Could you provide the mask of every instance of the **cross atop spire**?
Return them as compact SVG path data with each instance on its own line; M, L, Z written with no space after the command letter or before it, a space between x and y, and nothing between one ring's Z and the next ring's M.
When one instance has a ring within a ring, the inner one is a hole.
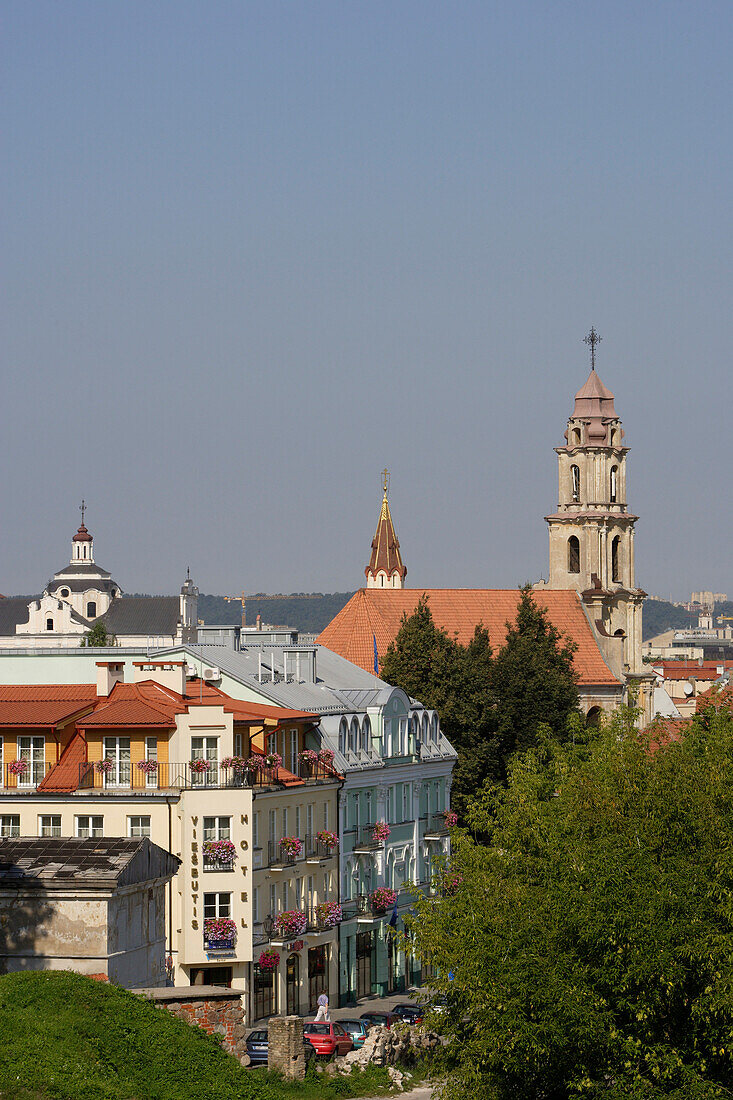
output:
M385 467L381 474L383 485L383 491L385 499L387 498L389 489L389 470Z
M592 326L589 334L582 339L591 348L591 367L592 371L595 371L595 347L601 342L602 338L601 336L597 334L593 326Z
M83 498L79 507L81 512L81 526L84 527L84 520L86 508L85 500Z

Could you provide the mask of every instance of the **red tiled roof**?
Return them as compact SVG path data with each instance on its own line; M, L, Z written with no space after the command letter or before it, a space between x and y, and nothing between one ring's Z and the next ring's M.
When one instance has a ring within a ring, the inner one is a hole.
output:
M54 727L70 719L96 702L97 698L96 686L91 684L75 685L0 685L0 727L30 726L41 727Z
M87 760L87 748L86 741L77 729L62 753L56 765L52 767L38 786L39 790L67 793L77 790L79 785L80 765Z
M186 705L176 693L165 689L152 681L146 681L136 684L116 683L109 696L100 701L93 713L78 722L78 728L83 729L118 726L162 727L170 729L175 726L175 716L186 711Z
M368 671L374 672L374 637L381 658L398 632L403 614L412 614L422 594L427 595L434 622L463 644L469 643L477 625L482 623L488 631L492 647L497 651L506 640L506 623L515 621L519 595L518 590L466 589L413 589L403 590L360 589L317 638L318 642ZM571 590L544 590L533 594L538 605L547 608L549 619L562 634L570 637L579 646L573 658L580 685L619 684L603 658L578 594Z

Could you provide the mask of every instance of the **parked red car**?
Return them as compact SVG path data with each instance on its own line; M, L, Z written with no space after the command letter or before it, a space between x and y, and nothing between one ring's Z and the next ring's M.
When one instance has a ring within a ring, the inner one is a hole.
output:
M350 1036L338 1022L312 1022L306 1023L304 1030L304 1035L310 1042L314 1048L317 1055L330 1057L336 1054L343 1055L355 1048Z

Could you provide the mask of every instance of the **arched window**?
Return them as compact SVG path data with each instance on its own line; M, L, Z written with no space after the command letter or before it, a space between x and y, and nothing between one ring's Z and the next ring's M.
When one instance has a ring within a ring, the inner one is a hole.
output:
M86 560L87 556L87 547L84 543L83 556Z
M87 604L87 608L86 617L89 619L96 618L97 612L96 606L96 602L90 600Z
M575 503L580 501L580 489L581 485L580 480L580 468L575 464L571 466L571 477L572 499Z
M371 724L369 716L365 716L362 725L362 742L361 746L363 751L369 752L371 748Z
M345 754L347 750L347 745L348 725L346 719L342 719L339 728L339 751L343 754Z
M357 719L355 716L351 721L349 737L349 751L356 752L358 747L359 735L359 724Z
M612 540L611 553L612 577L612 582L620 582L620 536L616 535Z
M438 717L435 713L432 718L431 729L431 739L436 742L438 741Z
M579 428L575 428L572 432L572 445L576 446L580 446L581 442L581 433Z
M617 502L618 488L618 468L615 464L611 469L610 474L610 501L613 503Z
M580 574L580 545L577 536L571 536L568 541L568 572L574 574Z

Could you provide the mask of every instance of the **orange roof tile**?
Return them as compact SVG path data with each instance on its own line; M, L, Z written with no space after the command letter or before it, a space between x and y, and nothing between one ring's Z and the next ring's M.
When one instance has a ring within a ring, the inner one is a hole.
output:
M411 615L422 595L427 595L434 622L463 645L469 642L477 625L482 623L488 631L492 647L497 651L506 641L506 623L514 621L519 600L519 590L465 589L360 589L318 636L318 642L369 672L374 670L374 638L380 659L398 632L403 614ZM618 684L600 650L578 594L571 590L544 590L533 594L539 606L547 608L549 619L562 634L570 637L579 646L573 659L581 685Z
M75 685L0 685L0 727L30 726L41 727L54 727L70 719L96 702L97 694L95 684Z
M81 733L77 730L62 753L58 761L49 771L38 786L39 790L67 793L77 790L79 785L80 765L87 760L87 747L86 742Z

